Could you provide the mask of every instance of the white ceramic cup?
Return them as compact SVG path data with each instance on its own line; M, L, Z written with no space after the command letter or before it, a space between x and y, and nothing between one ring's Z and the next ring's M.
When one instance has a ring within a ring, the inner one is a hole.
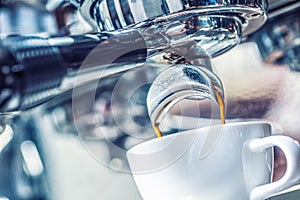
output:
M130 149L127 154L130 167L137 186L143 199L150 200L238 200L244 200L248 199L255 200L267 198L296 184L300 179L300 144L288 136L278 135L271 136L271 127L268 123L256 122L241 122L214 126L191 130L151 140L138 145ZM285 175L279 180L272 183L273 165L274 156L273 151L273 146L278 146L285 154L287 162L287 167Z

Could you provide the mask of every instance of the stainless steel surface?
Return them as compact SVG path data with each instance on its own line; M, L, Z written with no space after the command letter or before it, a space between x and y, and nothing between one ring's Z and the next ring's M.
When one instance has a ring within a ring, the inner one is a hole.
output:
M213 11L208 15L202 16L206 13L191 13L189 9L183 10L176 14L175 21L173 15L175 11L169 9L170 16L163 16L169 18L163 20L155 21L159 16L149 24L148 19L144 19L146 24L134 26L140 34L133 34L137 31L131 30L124 30L117 32L80 36L56 38L50 39L31 37L27 38L13 36L4 38L1 42L3 54L2 63L3 74L1 79L10 81L3 81L1 87L4 91L1 96L2 102L1 112L11 112L19 110L26 110L42 103L43 103L58 93L57 88L62 84L69 84L70 80L62 81L72 73L79 77L80 74L84 74L84 80L76 81L76 86L83 83L91 81L100 75L107 77L139 67L140 62L136 62L134 55L143 62L146 58L145 53L150 57L160 52L165 58L165 54L172 53L183 57L188 63L197 64L200 62L192 63L196 60L201 62L203 49L209 56L217 56L227 51L232 48L239 42L242 35L244 22L249 25L253 15L250 16L239 14L239 9L236 10L238 14L234 14L236 8L232 8L230 4L222 5L218 5L221 10L225 9L227 13L224 16L221 12L213 14L216 8L208 6L201 8L204 4L196 5L193 4L186 7L195 6L201 10L206 8ZM254 17L258 19L262 19L263 24L266 15L264 1L258 2L248 2L250 8L254 7L260 9L261 13ZM14 65L21 66L17 73L13 72ZM96 2L88 8L93 10L98 2ZM245 8L247 11L248 7L234 4L234 6ZM84 8L85 1L80 3L80 8ZM261 23L254 23L256 28L260 27ZM98 10L97 13L105 14L104 10ZM44 66L44 69L38 67L37 63ZM21 86L14 86L22 82L25 83ZM30 79L35 80L39 85L30 81ZM116 64L114 61L122 60L122 62ZM49 78L44 78L45 71ZM138 44L127 44L134 41ZM128 58L124 62L124 54ZM228 6L232 11L232 13L227 10ZM68 88L63 85L61 90ZM133 16L135 9L131 10ZM123 37L127 38L128 34L128 38L125 42ZM161 62L159 58L155 63ZM42 49L48 49L43 52ZM52 63L53 66L47 66ZM56 68L51 71L55 65ZM101 28L101 24L97 25Z
M257 0L240 1L228 0L214 1L209 0L201 1L184 1L180 0L170 1L166 0L162 1L161 0L157 1L142 0L134 1L97 1L97 4L92 5L91 1L87 0L82 2L82 13L85 18L95 20L99 29L102 30L114 30L131 26L143 27L153 23L163 23L167 21L176 21L199 15L233 15L244 19L243 29L244 35L246 35L258 29L264 22L266 18L266 12L267 2L263 0L255 1Z
M217 56L229 50L238 44L242 36L242 21L238 17L223 15L201 15L199 16L192 16L184 20L172 21L151 26L143 28L137 28L141 33L147 42L148 47L151 48L164 44L168 44L165 46L172 49L166 51L177 51L175 53L186 58L188 60L194 60L193 55L188 55L187 51L182 50L187 43L193 43L194 48L194 53L197 52L195 48L199 48L200 54L203 50L209 55L213 57ZM192 50L193 47L189 46ZM156 39L160 38L160 40Z
M169 24L168 29L164 29L166 25L160 27L150 28L140 33L136 30L124 30L120 32L87 34L80 36L70 36L45 38L41 37L29 37L8 36L1 40L1 49L4 53L0 61L2 70L1 79L10 81L2 81L1 86L2 92L0 96L1 105L0 112L11 112L19 110L27 110L46 101L65 90L77 86L90 82L100 77L108 77L137 68L143 64L146 59L152 57L157 54L162 55L158 60L152 59L157 63L161 62L167 53L171 53L182 57L188 62L199 65L203 60L203 54L207 54L210 56L215 56L227 51L238 43L240 38L240 34L239 25L234 18L217 16L219 17L200 17L192 18L190 22L183 32L181 29L182 24ZM226 26L232 32L228 32L223 30ZM38 64L43 65L43 69L39 67ZM201 25L195 27L195 23ZM16 73L14 68L18 68Z
M225 1L181 1L183 0L169 1L162 0L152 1L143 0L135 1L106 1L108 0L100 1L82 0L80 6L81 14L87 21L97 27L99 31L112 31L127 28L136 28L142 32L146 37L146 41L148 35L158 34L171 39L174 38L185 40L194 40L203 48L209 52L211 56L216 56L234 47L239 41L242 35L245 36L260 28L264 24L266 17L267 1L262 0L258 1L254 0L248 0L247 2Z
M237 1L233 0L209 1L168 1L138 1L96 1L86 0L80 11L96 30L134 29L139 31L148 42L148 48L154 50L151 57L143 67L109 73L100 82L82 86L76 96L72 96L72 91L65 92L48 103L34 110L22 113L13 113L14 117L2 115L0 121L11 125L15 133L12 139L0 152L0 199L40 200L119 199L141 199L136 187L130 174L120 173L128 170L125 152L132 146L155 137L146 107L146 99L150 85L166 66L185 63L205 66L209 68L211 62L203 58L203 53L217 57L213 59L212 68L224 83L228 121L255 120L270 120L276 128L276 132L290 135L299 140L299 90L300 75L274 63L265 64L261 59L255 43L245 43L227 52L239 42L241 38L258 29L265 22L267 1L253 0ZM68 6L56 0L36 1L1 1L0 14L0 31L2 35L17 33L47 36L52 33L60 35L91 32L91 27L81 20L74 10L67 10ZM291 10L298 6L298 1L269 0L270 21L284 13L279 29L271 29L275 34L267 40L277 44L274 49L283 51L293 45L289 39L297 42L298 20L291 24L292 19L298 19L298 11L292 14ZM290 192L270 199L279 200L294 200L300 198L299 187L295 186ZM97 78L97 73L93 72L80 77L80 83L86 83ZM55 13L64 19L59 27L52 13L44 9L63 9ZM61 91L69 91L72 81L65 80ZM286 21L288 25L288 41L281 34ZM167 129L177 128L176 119ZM264 26L259 34L270 30ZM91 99L95 100L92 105L86 105ZM189 117L186 129L191 128ZM78 7L81 0L73 0ZM190 101L187 106L195 108ZM96 86L95 96L91 96ZM295 55L299 55L299 51L294 51ZM78 113L74 115L74 107ZM79 103L74 103L77 97ZM200 123L207 124L202 119ZM195 109L191 113L196 115ZM185 115L190 111L185 110Z

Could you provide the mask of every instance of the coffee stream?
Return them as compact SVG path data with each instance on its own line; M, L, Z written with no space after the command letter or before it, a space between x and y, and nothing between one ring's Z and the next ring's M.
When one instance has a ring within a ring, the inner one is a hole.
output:
M155 124L154 126L153 124L153 128L158 138L162 137L163 135L158 126L158 124Z
M219 106L221 121L222 124L225 124L225 105L223 96L218 88L215 88L215 90L216 100ZM153 128L158 138L162 137L163 135L160 129L159 128L159 124L155 124L154 123Z
M217 102L219 106L221 121L222 124L225 124L226 123L225 118L225 106L224 97L221 92L221 89L216 87L215 88L215 93Z
M225 121L225 106L224 99L219 96L217 96L217 100L219 105L220 112L221 122L223 124L227 123Z

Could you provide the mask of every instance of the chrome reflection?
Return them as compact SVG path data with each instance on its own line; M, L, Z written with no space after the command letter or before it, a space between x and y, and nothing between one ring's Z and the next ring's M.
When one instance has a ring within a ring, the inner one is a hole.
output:
M9 144L13 137L14 133L12 129L9 125L6 125L4 129L0 126L0 128L3 130L0 130L0 154L1 152L7 145L8 144Z
M231 15L240 17L244 19L243 30L245 35L256 30L262 25L266 18L265 12L267 7L267 1L261 0L249 0L245 1L227 0L218 1L214 0L195 1L175 0L158 0L154 1L144 0L131 1L127 0L123 1L110 1L106 0L102 1L97 1L93 5L90 0L82 1L81 11L83 16L90 21L94 21L94 22L100 30L110 31L132 26L148 26L154 23L164 23L168 21L179 21L193 16L202 15L213 15L220 14Z
M267 0L249 0L245 1L227 0L220 1L212 0L196 1L174 0L158 0L154 1L144 0L131 1L127 0L122 1L118 0L111 1L107 0L100 1L82 0L80 6L77 2L73 4L78 6L83 17L99 31L114 31L132 28L136 28L144 35L146 40L148 40L147 35L160 36L168 38L171 36L171 40L177 39L176 43L181 42L180 39L194 40L213 57L223 53L235 46L239 42L241 37L253 32L260 28L266 21ZM180 38L178 42L178 35Z
M23 157L24 162L23 163L24 170L27 175L32 177L39 176L44 173L44 167L40 156L36 146L32 141L27 140L27 141L22 142L21 146L20 147L21 153Z

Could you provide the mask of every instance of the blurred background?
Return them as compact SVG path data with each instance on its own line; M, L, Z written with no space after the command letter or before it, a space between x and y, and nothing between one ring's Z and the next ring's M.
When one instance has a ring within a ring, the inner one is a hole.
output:
M49 102L29 111L11 117L3 115L2 124L10 123L14 131L14 136L5 147L0 149L0 200L54 200L105 199L109 200L122 199L141 199L134 182L130 174L126 157L126 150L139 143L156 137L148 116L146 105L147 92L151 83L162 69L152 63L145 63L143 67L118 76L110 77L103 79L98 83L93 107L84 105L92 93L90 85L81 86L80 91L75 97L71 91L65 92ZM254 33L242 39L242 42L230 51L211 60L213 69L222 81L225 91L226 115L227 121L261 120L270 122L273 126L274 134L286 134L300 141L300 119L299 115L300 111L300 5L299 1L270 0L268 20L264 26ZM11 35L63 36L84 34L98 31L95 26L82 17L76 4L80 5L80 1L49 0L0 0L0 37ZM300 187L296 186L287 193L270 199L279 200L287 199L292 200L300 198ZM194 110L194 103L189 102L184 114L188 117L198 117L199 113ZM284 170L284 160L276 163L277 172ZM81 115L75 119L73 113L74 107Z

